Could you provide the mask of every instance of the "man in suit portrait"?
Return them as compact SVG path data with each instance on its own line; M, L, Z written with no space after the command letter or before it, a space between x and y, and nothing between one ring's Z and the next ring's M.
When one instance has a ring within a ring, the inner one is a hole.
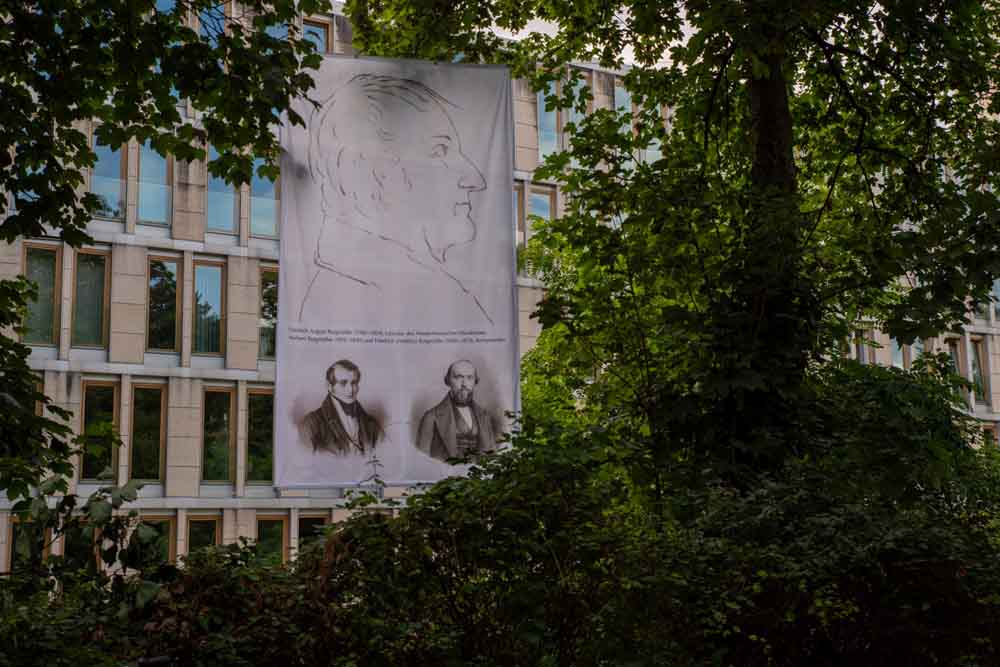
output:
M419 424L417 442L417 448L435 459L443 460L473 456L496 449L498 430L491 414L474 401L474 387L479 383L478 370L469 360L459 360L451 364L446 371L444 382L449 388L448 394L435 406L424 413Z
M336 362L327 369L328 394L319 408L307 414L302 423L303 432L315 451L325 451L338 455L370 453L382 438L383 432L377 421L364 410L357 398L361 374L360 369L351 361L344 359Z

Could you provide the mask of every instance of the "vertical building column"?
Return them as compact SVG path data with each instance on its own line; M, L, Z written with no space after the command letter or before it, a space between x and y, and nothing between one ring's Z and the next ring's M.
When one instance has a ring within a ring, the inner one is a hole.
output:
M234 490L234 495L241 498L245 495L247 463L248 459L247 438L248 396L246 380L237 381L236 442L236 476Z
M259 265L256 259L234 256L230 256L228 260L226 294L226 368L249 370L256 370L258 353Z
M291 508L289 512L289 558L293 559L297 556L299 537L299 514L300 510L297 508Z
M252 509L238 509L236 512L237 538L242 537L255 541L257 540L256 510Z
M181 340L181 367L191 367L194 291L194 260L192 251L185 251L183 257L182 284Z
M250 189L249 185L245 184L239 187L237 195L238 199L238 218L239 222L238 227L239 241L239 245L244 247L248 246L250 230Z
M58 393L60 406L72 412L70 423L72 433L71 438L83 431L82 414L83 401L82 390L82 379L80 374L75 372L58 373L60 387ZM77 454L72 457L74 471L72 477L68 482L68 493L76 493L78 480L81 474L81 457Z
M0 241L0 279L12 279L23 272L22 261L22 248L21 239L19 238L10 243Z
M515 146L514 163L515 169L525 171L533 171L538 165L538 156L537 97L525 79L516 79L512 81L515 129Z
M172 234L174 238L201 242L205 239L206 225L207 169L206 162L202 161L185 162L174 160L174 174L172 192Z
M202 381L198 379L170 377L168 391L167 442L165 479L165 496L199 496L201 476L202 412Z
M111 268L112 274L110 299L110 328L108 362L117 363L143 364L144 359L147 320L146 313L148 291L146 250L142 247L116 244L112 248Z
M132 399L131 378L130 374L123 374L120 380L119 435L123 445L118 449L117 464L117 485L125 485L128 481L130 472L131 454L131 435L132 431L131 424L132 414L131 407Z
M127 234L135 234L136 230L138 203L138 192L139 158L140 153L138 141L134 138L128 141L123 157L126 161L126 196L125 229Z
M228 545L236 543L238 539L237 509L224 509L222 515L222 534L221 538L222 544Z
M71 342L72 312L72 298L74 286L75 251L69 244L64 243L62 253L62 264L61 291L59 303L59 323L58 356L59 360L68 360Z
M178 559L183 556L187 555L188 551L187 538L187 530L188 526L187 519L187 510L178 508L176 518L176 533L175 552Z
M10 512L0 512L0 572L10 572L10 550L11 546L9 542L10 528Z

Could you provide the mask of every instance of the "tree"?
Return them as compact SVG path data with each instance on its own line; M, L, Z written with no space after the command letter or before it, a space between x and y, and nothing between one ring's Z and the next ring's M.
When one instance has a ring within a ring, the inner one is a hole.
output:
M306 96L313 83L307 69L318 67L321 57L295 26L297 16L327 10L325 0L263 2L255 0L240 3L242 15L231 15L232 4L206 0L147 0L143 2L68 0L64 2L0 2L0 100L0 192L10 193L0 198L0 237L8 242L20 236L55 235L76 246L87 241L86 224L105 204L94 193L82 193L85 170L95 165L95 144L119 150L130 139L148 143L159 153L184 161L205 158L209 143L220 155L209 163L210 172L235 184L249 182L256 158L263 158L259 174L274 177L277 173L278 142L274 128L285 114L291 123L303 122L289 106L293 99ZM5 449L0 456L0 487L12 498L24 496L50 473L63 476L69 472L67 430L46 417L35 417L36 402L48 407L54 417L65 418L35 388L36 379L25 362L29 349L6 336L0 338L6 398L18 411L6 413L0 437ZM6 332L19 326L31 291L24 282L0 282L0 307ZM172 323L165 321L166 333L172 335ZM93 125L93 145L86 126Z

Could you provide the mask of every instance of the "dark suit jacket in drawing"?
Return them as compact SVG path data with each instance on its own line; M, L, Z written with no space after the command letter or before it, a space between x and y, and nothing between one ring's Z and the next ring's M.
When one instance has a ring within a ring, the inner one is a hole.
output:
M466 456L467 452L459 451L457 440L455 418L455 409L448 394L442 401L423 415L418 428L417 448L435 459L444 460ZM474 401L470 406L474 417L478 424L478 440L475 452L468 452L474 454L492 451L497 448L497 431L491 415Z
M339 455L352 454L364 454L372 450L382 437L382 431L377 421L365 412L360 403L356 403L358 412L358 442L352 441L342 423L332 398L329 394L318 409L307 414L302 423L305 436L313 446L314 451L327 451Z

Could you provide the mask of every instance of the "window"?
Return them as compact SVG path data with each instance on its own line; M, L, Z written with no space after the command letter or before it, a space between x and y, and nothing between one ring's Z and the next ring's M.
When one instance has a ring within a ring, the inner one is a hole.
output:
M170 161L157 153L147 140L140 148L138 183L139 187L138 198L138 221L149 224L168 225L170 220L171 192L171 181L172 177Z
M300 515L298 521L298 545L300 549L321 536L328 522L328 516L324 515L304 516Z
M257 536L256 547L257 557L261 562L273 564L280 563L287 561L288 543L287 517L281 516L258 516L257 521Z
M72 345L76 347L105 347L108 327L110 300L110 287L109 274L110 254L105 251L80 250L76 256L76 267L73 299L74 303L72 334Z
M947 345L951 368L952 372L959 375L962 375L961 355L960 354L959 343L957 339L951 339L947 341Z
M214 6L210 6L202 10L198 15L199 35L214 48L218 46L219 37L225 33L226 23L227 18L225 9L228 3L221 3Z
M175 544L176 540L175 521L174 517L143 516L131 537L124 560L126 565L130 567L141 567L151 565L157 565L174 561L176 555Z
M223 287L225 283L225 268L223 264L198 261L194 264L195 291L193 325L193 352L200 354L221 354L224 349L224 306Z
M632 100L630 91L625 86L624 81L620 79L616 79L614 87L614 106L616 111L620 114L624 113L629 114L630 119L633 112ZM627 127L631 127L631 121Z
M96 157L96 161L91 173L91 192L99 198L100 204L96 212L97 216L113 219L122 219L124 215L124 186L126 178L125 169L125 163L121 156L120 150L101 143L95 137L94 150Z
M539 157L540 161L557 151L559 147L558 126L558 111L554 109L546 110L546 96L556 94L556 81L550 81L544 90L538 92L536 96Z
M25 324L24 342L29 344L52 345L56 344L58 335L58 303L61 268L61 250L57 247L25 244L25 277L37 284L38 290L37 299L29 304Z
M252 389L248 392L247 461L246 481L251 482L268 482L272 481L273 455L273 395L272 390Z
M208 482L231 482L233 478L233 469L235 461L235 431L233 418L235 394L233 389L213 388L205 390L203 406L203 437L202 480Z
M154 351L164 351L173 352L178 350L180 319L178 315L181 309L179 284L181 263L180 258L160 257L150 257L148 264L148 296L147 349Z
M855 342L854 347L855 359L862 364L870 364L875 362L874 351L870 347L870 332L862 330L858 330L855 335Z
M67 528L63 533L63 566L71 571L83 570L96 571L99 564L99 559L97 547L97 530L87 523L78 523Z
M236 231L236 190L222 178L208 173L206 210L207 222L207 231L232 234ZM220 156L213 146L208 148L209 160L215 160Z
M303 22L303 37L315 44L317 53L325 54L330 52L329 24L321 22L307 20Z
M220 522L219 517L189 517L188 523L187 546L188 552L208 547L217 545L221 543L221 535Z
M982 433L984 446L992 448L997 446L996 424L984 424Z
M113 466L115 459L115 447L110 437L118 423L118 385L114 382L85 380L83 387L83 452L81 466L81 480L113 479Z
M921 339L915 339L910 348L910 364L922 357L925 351L925 342Z
M278 219L279 182L263 176L259 175L257 170L264 162L258 158L254 162L254 171L250 186L250 235L255 236L274 237L278 235L277 223Z
M590 72L580 72L580 78L572 84L572 88L574 100L578 100L584 90L589 88L590 76ZM586 112L580 112L575 105L567 110L567 120L577 125L584 120L586 116ZM589 108L590 105L588 100L585 107Z
M898 368L904 368L904 354L903 347L895 337L890 338L891 358L891 366Z
M981 339L973 339L971 342L971 369L973 385L973 389L976 401L979 404L988 406L990 403L989 389L987 379L986 365L985 342Z
M158 481L162 479L165 427L165 387L161 385L142 385L138 384L133 386L132 409L132 428L130 478L140 480Z
M39 567L44 559L48 556L50 535L47 529L43 530L40 524L27 520L23 520L17 516L11 516L9 540L10 548L10 571L15 572L33 569Z
M268 267L261 270L260 285L259 353L260 358L275 358L275 335L277 318L278 284L278 272L276 268Z

